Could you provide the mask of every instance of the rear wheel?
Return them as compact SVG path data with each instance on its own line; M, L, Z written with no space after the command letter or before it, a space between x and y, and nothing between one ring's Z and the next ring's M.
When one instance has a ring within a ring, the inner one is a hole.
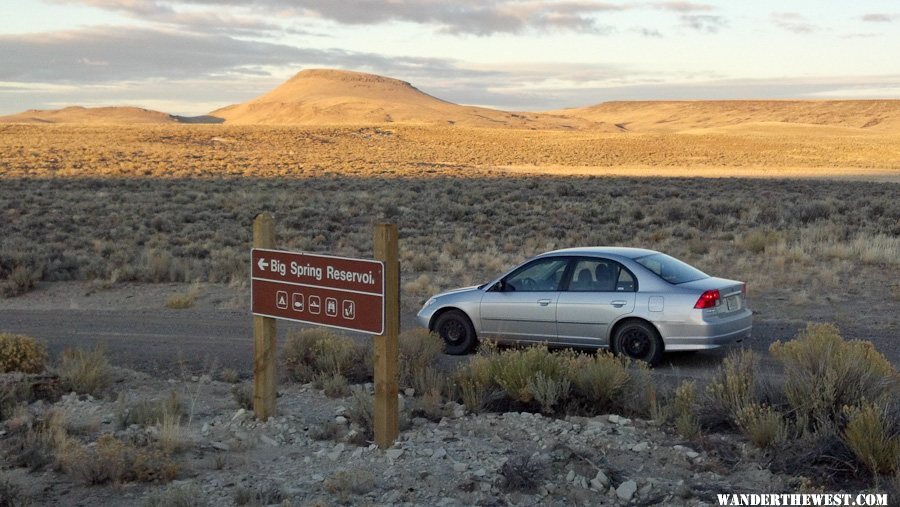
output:
M617 330L613 339L614 351L629 358L646 362L651 366L657 366L661 361L664 349L664 345L656 329L648 323L640 321L630 321L621 325Z
M435 322L433 330L445 341L445 353L453 355L462 355L472 351L478 341L474 327L468 317L462 312L458 310L450 310L440 315Z

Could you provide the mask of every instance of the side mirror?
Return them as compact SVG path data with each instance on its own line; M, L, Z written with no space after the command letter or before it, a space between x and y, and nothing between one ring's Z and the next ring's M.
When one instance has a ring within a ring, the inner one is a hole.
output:
M506 285L505 280L501 279L490 289L493 291L502 292L506 290Z

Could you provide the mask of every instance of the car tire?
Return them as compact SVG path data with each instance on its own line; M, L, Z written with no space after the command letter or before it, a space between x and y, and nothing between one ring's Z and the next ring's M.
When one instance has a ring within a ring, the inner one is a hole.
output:
M661 362L664 350L664 344L656 329L648 323L634 320L626 322L617 328L613 341L613 347L616 354L647 363L651 366L656 366Z
M433 327L433 331L443 339L445 344L444 352L453 355L461 355L466 354L473 350L477 342L477 336L473 325L467 315L458 310L451 310L441 314L436 320Z

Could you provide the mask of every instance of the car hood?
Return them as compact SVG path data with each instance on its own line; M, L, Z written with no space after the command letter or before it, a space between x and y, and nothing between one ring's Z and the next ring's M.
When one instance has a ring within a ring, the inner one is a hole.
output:
M437 298L445 296L478 290L479 286L469 286L467 287L459 288L447 291L434 295L433 298Z

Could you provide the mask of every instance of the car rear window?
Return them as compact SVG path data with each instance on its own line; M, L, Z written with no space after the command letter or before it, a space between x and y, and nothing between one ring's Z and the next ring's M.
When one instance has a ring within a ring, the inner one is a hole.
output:
M637 262L667 282L674 284L679 284L693 281L708 278L708 275L697 269L679 260L665 254L657 253L633 259Z

